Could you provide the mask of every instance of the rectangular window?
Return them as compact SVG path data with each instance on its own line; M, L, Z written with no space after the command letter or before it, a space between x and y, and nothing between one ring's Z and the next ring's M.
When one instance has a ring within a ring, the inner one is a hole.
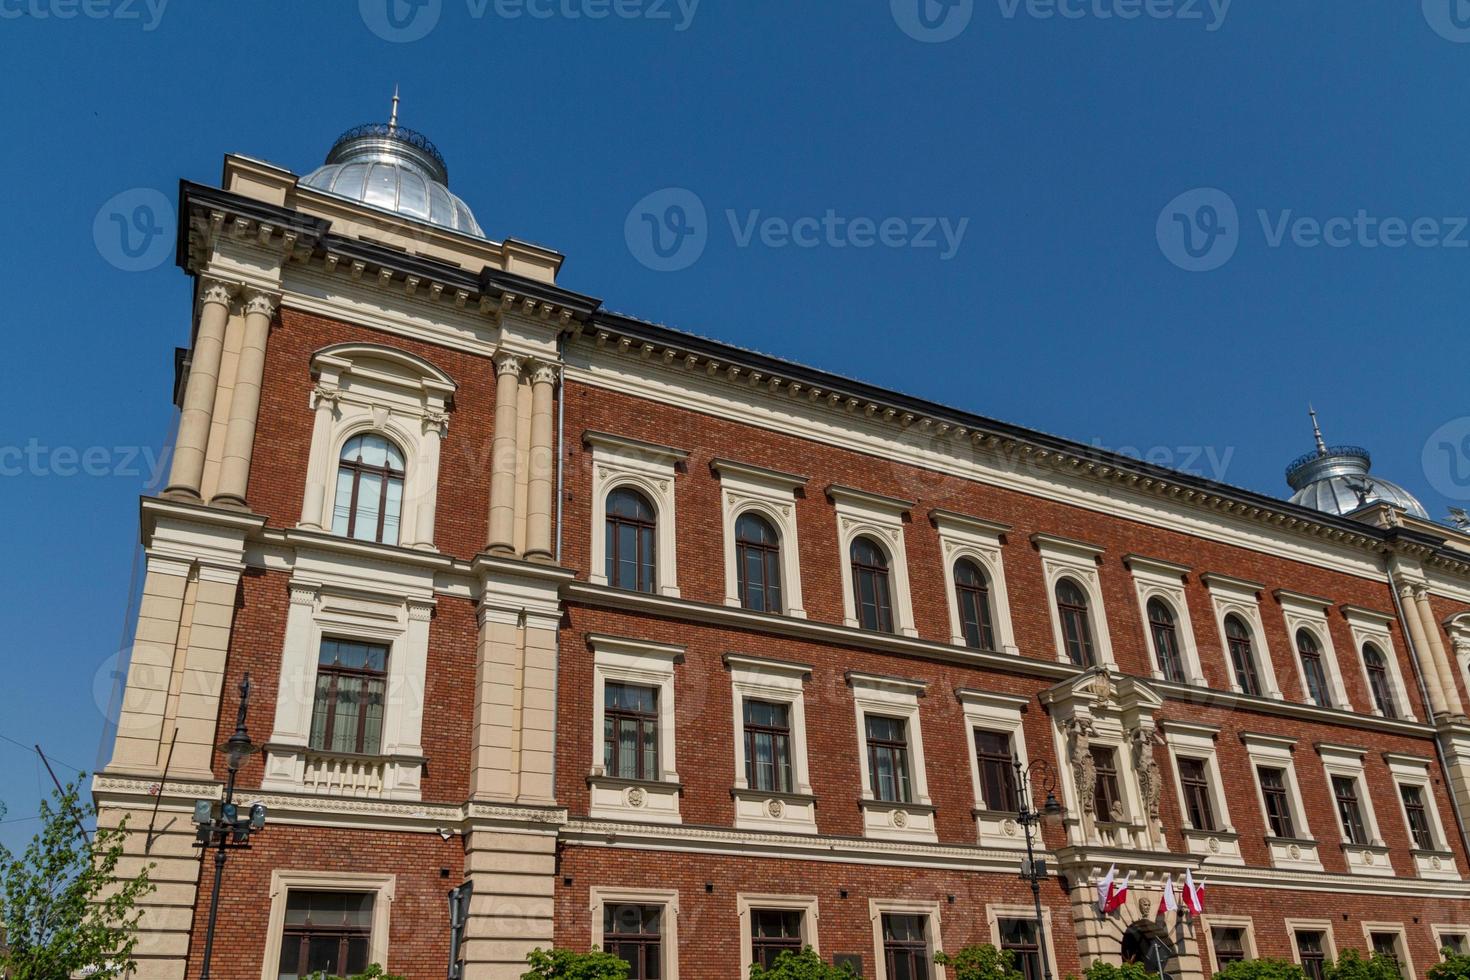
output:
M1104 822L1113 822L1121 819L1124 813L1120 796L1116 765L1116 753L1112 748L1092 747L1091 752L1095 767L1095 803L1098 819Z
M1212 809L1206 761L1181 757L1178 761L1182 789L1186 805L1187 817L1193 827L1198 830L1213 831L1219 830Z
M1245 944L1245 930L1240 927L1214 927L1211 931L1211 938L1217 965L1221 966L1245 960L1247 956Z
M603 950L630 964L629 980L659 980L663 977L662 962L662 929L663 907L655 905L605 904L603 912Z
M802 913L797 910L769 910L753 909L750 914L751 924L752 961L766 969L773 969L777 957L783 952L800 953L803 947L802 934Z
M1441 952L1447 951L1451 955L1463 956L1470 952L1470 941L1465 933L1447 933L1441 932L1439 936L1439 944Z
M899 914L883 914L882 919L882 931L887 977L891 980L931 980L930 959L927 936L927 917L921 915Z
M1015 761L1010 734L975 729L975 737L983 803L988 810L1014 813L1019 811L1016 782Z
M1399 941L1400 937L1398 933L1392 932L1371 932L1370 937L1371 945L1374 952L1392 959L1398 968L1400 975L1403 975L1403 964Z
M608 682L605 689L604 722L604 765L607 775L617 778L657 781L661 776L658 753L658 693L655 688Z
M1011 952L1015 968L1021 971L1025 980L1042 980L1041 956L1036 923L1033 919L1015 918L1004 918L999 920L1000 949Z
M1401 784L1399 788L1412 838L1414 847L1419 850L1435 850L1434 836L1431 831L1422 788L1414 785Z
M1332 776L1332 785L1345 837L1350 844L1365 845L1369 843L1363 820L1357 793L1357 783L1354 778L1342 776Z
M743 707L746 769L747 782L750 787L757 790L788 793L792 792L793 782L791 755L791 735L788 705L754 700L745 700Z
M1296 835L1289 802L1285 772L1282 768L1258 767L1258 774L1271 835L1278 838L1295 838Z
M328 976L346 976L363 972L368 966L374 898L372 893L292 891L288 893L278 971L279 980L294 980L321 971Z
M322 751L356 754L375 755L380 753L386 681L387 646L342 640L324 639L320 648L310 741L311 748Z
M1324 934L1319 931L1298 931L1295 938L1301 967L1309 980L1324 980L1326 961Z
M912 791L910 778L906 732L906 722L902 719L866 714L865 719L872 793L875 799L886 802L912 803Z

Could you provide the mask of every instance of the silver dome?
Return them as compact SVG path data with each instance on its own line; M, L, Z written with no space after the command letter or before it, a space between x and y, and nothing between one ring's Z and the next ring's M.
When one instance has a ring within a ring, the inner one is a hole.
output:
M1326 446L1318 435L1318 450L1295 460L1287 470L1286 479L1294 491L1291 502L1333 515L1347 515L1373 503L1387 503L1428 521L1429 516L1423 505L1406 489L1386 479L1370 475L1371 456L1367 450L1351 446Z
M343 134L332 147L324 165L302 179L301 185L475 237L485 237L468 205L448 189L447 167L442 155L427 136L392 123L362 125Z

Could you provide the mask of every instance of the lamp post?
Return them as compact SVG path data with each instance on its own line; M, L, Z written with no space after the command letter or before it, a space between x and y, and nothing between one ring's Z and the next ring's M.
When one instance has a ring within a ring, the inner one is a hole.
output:
M1026 859L1020 876L1029 881L1033 896L1037 933L1037 942L1042 964L1044 980L1053 979L1046 938L1045 924L1040 895L1040 881L1048 877L1045 861L1035 857L1034 842L1035 828L1042 824L1054 826L1060 823L1064 810L1055 795L1056 781L1054 768L1044 760L1038 760L1025 767L1018 759L1015 763L1018 812L1018 821L1024 829L1026 845ZM1029 783L1034 776L1044 780L1045 802L1039 811L1032 807Z
M235 733L217 749L227 756L228 777L223 800L217 815L212 800L195 801L194 823L198 826L196 846L204 848L215 847L213 888L206 934L201 980L209 980L223 872L229 849L249 849L249 835L265 826L266 806L258 802L251 805L246 816L241 817L234 801L235 785L238 772L248 757L260 750L250 740L246 726L246 718L251 687L247 671L239 687L240 700Z

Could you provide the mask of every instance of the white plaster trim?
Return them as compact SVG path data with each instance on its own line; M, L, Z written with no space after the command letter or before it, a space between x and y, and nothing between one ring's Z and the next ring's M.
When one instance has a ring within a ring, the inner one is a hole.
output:
M934 954L944 949L940 927L941 908L938 902L929 902L873 898L868 901L874 942L874 957L877 980L890 980L887 973L882 930L882 918L884 914L924 916L928 922L926 933L929 961L933 963ZM944 967L936 964L932 968L936 980L945 980L946 974Z
M752 789L748 784L742 707L747 699L788 705L789 713L793 793L810 797L813 792L810 777L807 731L803 684L812 677L809 666L727 654L724 660L730 672L733 706L736 807L735 826L742 829L817 833L815 802L787 800L776 793L762 799L762 791Z
M860 627L852 570L851 547L856 538L865 536L874 541L887 556L889 567L890 598L895 632L906 637L918 637L914 620L906 554L903 515L911 504L841 487L828 487L827 494L834 504L838 533L838 557L843 585L844 625L853 628Z
M679 956L678 925L680 898L677 890L594 887L590 888L591 945L594 950L602 950L604 942L604 907L608 904L634 904L648 906L661 906L664 910L661 919L661 975L669 980L679 980Z
M625 485L642 493L653 507L656 515L655 541L657 549L655 587L659 594L672 597L680 596L677 580L676 491L676 464L688 455L682 451L589 431L583 441L592 448L593 464L590 567L588 571L590 582L601 585L609 584L606 566L606 505L608 494Z
M1297 939L1298 932L1320 932L1323 936L1323 952L1327 962L1336 962L1337 952L1332 919L1304 919L1288 918L1284 922L1293 961L1299 965L1303 964Z
M1375 716L1384 717L1374 700L1363 653L1366 646L1371 643L1378 648L1385 661L1389 676L1392 705L1400 719L1413 721L1417 719L1401 667L1398 646L1394 643L1389 625L1393 620L1384 615L1355 607L1344 607L1342 611L1351 632L1357 661L1369 702L1365 708Z
M739 591L738 551L735 530L737 519L749 512L757 513L771 523L780 537L781 595L784 615L806 618L802 597L800 550L795 503L795 489L805 483L804 479L757 468L717 460L710 465L719 475L721 487L726 605L741 608L744 600Z
M1442 951L1448 945L1445 940L1445 935L1452 935L1460 937L1462 945L1462 951L1470 954L1470 925L1450 924L1434 924L1430 926L1431 932L1435 939L1437 953Z
M1432 759L1396 753L1383 753L1383 759L1389 768L1399 811L1410 847L1415 847L1400 786L1412 786L1420 790L1434 850L1445 853L1434 855L1413 854L1420 877L1459 880L1459 869L1441 818L1439 802L1435 795L1431 773Z
M937 530L943 563L944 584L949 614L951 642L956 645L965 646L955 581L955 566L963 559L974 560L988 581L990 610L995 641L999 652L1020 655L1013 628L1002 551L1005 526L939 510L930 510L929 517Z
M865 835L889 839L936 842L937 836L928 787L918 699L924 687L916 682L850 673L847 678L853 694L861 784L860 805L864 812ZM902 719L905 723L913 807L894 802L878 802L873 794L864 716L870 714Z
M1232 916L1207 913L1202 916L1203 922L1202 937L1210 948L1212 972L1217 973L1222 969L1215 947L1213 931L1216 927L1225 928L1239 928L1243 930L1243 944L1246 960L1258 959L1258 953L1254 933L1253 918L1245 916Z
M1406 930L1402 922L1365 921L1361 924L1367 950L1370 955L1374 950L1371 933L1393 933L1397 936L1398 958L1404 976L1413 977L1419 975L1415 972L1410 946L1407 940Z
M261 975L262 980L277 980L284 930L284 921L289 891L303 891L373 892L374 896L369 961L388 967L391 909L396 889L395 875L318 871L299 871L272 869L269 894L271 902Z
M753 910L797 911L801 913L801 944L820 954L818 931L819 919L819 902L817 896L800 896L776 894L746 893L737 893L737 914L740 939L741 977L748 976L753 962L753 942L751 916Z
M1293 842L1300 853L1293 852L1291 844L1270 844L1273 866L1293 869L1322 871L1317 842L1312 834L1294 765L1293 751L1296 740L1253 733L1242 733L1240 737L1250 759L1252 781L1256 791L1261 824L1269 838L1271 830L1259 774L1260 767L1281 769L1284 774L1289 808L1296 837Z
M1321 706L1351 711L1356 710L1349 699L1342 677L1342 673L1328 624L1326 611L1330 606L1330 601L1288 592L1279 589L1273 594L1281 606L1294 656L1294 661L1304 700L1311 701L1298 636L1304 630L1315 639L1320 649L1329 689L1330 704Z
M1020 904L987 904L985 908L991 943L998 949L1001 948L1001 919L1009 919L1023 920L1035 924L1036 916L1034 907ZM1053 973L1057 970L1058 963L1053 942L1053 936L1056 931L1052 909L1043 904L1043 935L1039 938L1044 945Z
M1023 721L1023 711L1030 699L972 689L962 689L955 692L962 708L966 726L966 738L973 795L976 811L975 818L978 844L983 847L1015 847L1025 840L1013 814L1002 814L993 802L984 799L975 735L978 730L1009 735L1014 758L1026 765L1030 758L1026 743Z
M1165 720L1163 724L1164 737L1173 769L1176 799L1181 817L1181 829L1190 852L1199 856L1208 863L1244 864L1236 838L1238 832L1232 822L1222 774L1220 770L1216 742L1219 728ZM1204 761L1210 802L1219 827L1215 829L1195 828L1188 824L1188 809L1184 793L1180 763L1181 758Z
M683 656L683 648L591 634L586 638L594 653L592 698L593 715L591 728L592 754L590 817L597 818L679 823L680 788L676 762L675 664ZM651 687L656 690L659 716L659 778L630 788L609 784L622 781L604 771L604 748L605 686L609 681Z
M1284 700L1277 678L1272 655L1267 643L1258 595L1262 587L1257 584L1212 573L1201 576L1210 593L1230 691L1244 693L1239 686L1230 656L1225 621L1232 614L1237 616L1251 632L1252 653L1263 696L1278 701Z
M1394 872L1382 836L1371 794L1365 777L1364 758L1367 750L1352 746L1318 743L1315 747L1322 761L1327 795L1339 830L1340 838L1350 871L1355 873L1392 876ZM1369 840L1365 845L1349 843L1347 832L1339 814L1332 782L1334 777L1343 777L1353 781Z
M1080 587L1087 600L1089 625L1096 656L1096 664L1079 665L1084 669L1093 666L1102 666L1117 669L1112 647L1097 559L1102 551L1093 546L1039 533L1030 537L1041 557L1048 608L1051 619L1055 656L1059 663L1071 665L1066 648L1056 593L1059 583L1064 579L1071 580Z
M1201 657L1191 619L1183 578L1189 568L1129 554L1124 560L1132 574L1138 599L1141 619L1150 656L1150 669L1154 679L1165 680L1149 620L1148 605L1154 599L1160 600L1173 613L1186 683L1201 687L1206 686Z

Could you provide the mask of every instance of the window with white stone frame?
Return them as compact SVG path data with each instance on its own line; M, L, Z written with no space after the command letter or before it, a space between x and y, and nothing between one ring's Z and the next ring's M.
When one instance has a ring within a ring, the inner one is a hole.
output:
M313 425L299 527L354 537L359 540L433 550L441 443L450 420L446 410L457 387L450 377L426 360L394 348L370 344L341 344L319 350L310 361L316 383L309 396Z
M1259 605L1259 595L1266 588L1262 584L1215 573L1207 573L1200 578L1209 590L1231 690L1240 693L1252 693L1242 686L1242 672L1247 672L1252 676L1261 696L1281 701L1282 695L1269 648L1265 639L1265 632Z
M960 689L955 691L964 715L975 804L974 809L979 845L993 847L1015 847L1024 842L1017 820L1019 789L1014 763L1018 761L1024 766L1029 758L1022 716L1031 699L974 689Z
M929 511L929 518L939 535L949 613L951 642L957 645L1012 654L1019 654L1010 613L1002 550L1009 526L943 510Z
M591 635L586 639L593 652L592 769L587 778L591 793L589 815L594 819L612 819L662 823L680 823L680 783L676 765L675 665L683 660L683 647L602 635Z
M1440 959L1445 958L1445 954L1462 956L1470 955L1470 926L1459 924L1432 924L1431 929L1434 936L1436 949L1440 954Z
M937 840L934 816L936 810L929 795L920 722L919 702L927 686L923 682L852 672L845 675L853 694L861 784L860 804L866 836L896 840L932 842Z
M843 587L844 624L849 627L874 629L913 637L918 636L914 621L905 547L905 518L913 506L912 502L833 485L825 490L835 507L838 532L838 558ZM872 581L881 579L877 587L883 594L875 598L887 608L886 619L882 607L873 612ZM868 542L878 551L876 555L859 555ZM870 573L869 566L881 565L881 575Z
M874 944L876 980L905 980L910 977L924 978L944 976L943 968L934 965L934 954L942 949L940 903L895 899L869 899L869 908Z
M590 890L591 947L622 958L631 965L630 977L663 980L679 980L679 894L677 890L593 886Z
M1384 844L1372 799L1365 776L1364 763L1367 748L1320 742L1314 746L1321 759L1326 778L1328 797L1332 803L1342 841L1341 846L1350 871L1357 874L1386 877L1394 876L1388 847Z
M736 896L741 948L741 976L748 976L752 964L759 963L768 970L783 951L799 952L808 946L820 954L818 927L818 897L775 894L740 893Z
M1244 732L1239 737L1246 750L1252 768L1265 835L1273 866L1284 869L1322 871L1317 841L1313 838L1294 765L1295 739L1256 733Z
M1207 937L1213 963L1212 972L1218 973L1231 963L1258 958L1253 926L1253 921L1250 917L1210 914L1204 917L1204 929L1199 931Z
M1399 968L1400 975L1406 979L1418 976L1415 971L1405 928L1402 922L1384 922L1366 921L1361 924L1369 951L1387 956L1396 961Z
M999 949L1010 951L1015 959L1015 966L1025 980L1042 980L1044 975L1041 956L1043 947L1046 952L1046 962L1054 966L1058 963L1052 939L1057 925L1048 918L1041 936L1037 935L1037 922L1034 908L1026 905L986 904L986 913L990 942Z
M270 905L260 979L269 980L297 976L303 965L314 970L321 961L312 957L332 958L331 967L365 968L369 963L388 963L391 911L397 889L394 875L342 872L275 869L271 871L269 890ZM346 964L338 961L337 956L346 958Z
M1359 707L1381 717L1416 720L1390 628L1396 619L1391 614L1355 606L1344 606L1341 611L1348 624L1371 703ZM1383 672L1379 676L1379 662Z
M1244 861L1239 846L1239 835L1231 821L1228 798L1219 766L1216 746L1219 727L1167 719L1162 723L1165 741L1174 769L1177 799L1184 821L1180 829L1189 853L1200 856L1208 864L1242 865Z
M725 605L804 618L795 492L807 483L807 478L747 464L717 458L709 466L720 478L725 562ZM746 543L741 524L743 518L764 522L775 535L774 549L767 541Z
M1332 919L1307 919L1287 918L1284 923L1290 942L1293 961L1300 965L1309 980L1324 980L1327 964L1335 962L1337 955Z
M621 557L644 568L652 564L652 579L647 590L665 596L678 597L675 502L675 486L678 467L688 456L688 452L611 434L589 431L584 433L583 441L592 452L592 499L590 565L588 572L591 583L602 585L616 584L619 570L609 570L609 497L620 490L630 490L651 507L651 532L647 537L633 533L632 547L639 549L637 558ZM626 552L628 541L614 541L614 553L620 547ZM653 545L653 555L646 555L649 543Z
M1184 582L1190 567L1131 554L1123 558L1133 577L1150 653L1150 666L1153 678L1198 686L1206 686L1199 652L1190 616ZM1177 662L1178 674L1171 666Z
M430 620L434 606L431 570L389 572L386 568L374 581L378 589L400 587L400 594L371 594L360 583L332 570L341 560L331 553L299 552L296 575L289 587L289 601L272 733L265 745L263 789L320 795L409 800L420 800L424 752L421 745ZM365 693L378 703L376 711L354 704L359 713L351 718L337 718L335 682L371 686ZM381 657L357 664L349 655L348 668L365 668L350 677L333 677L338 647L377 651ZM376 676L367 676L370 665L385 668ZM328 584L309 580L307 576L326 578Z
M1098 565L1103 549L1097 546L1049 534L1037 533L1029 538L1041 556L1047 598L1051 615L1056 656L1059 662L1085 667L1104 666L1116 668L1105 609Z
M1382 757L1390 772L1398 799L1398 808L1405 822L1412 855L1420 878L1458 881L1460 875L1433 790L1432 758L1403 753L1385 752Z
M811 680L811 666L734 653L725 655L724 662L730 673L733 700L735 776L736 827L744 829L816 834L816 801L810 781L804 687Z
M1328 625L1327 612L1333 604L1331 600L1277 589L1273 594L1281 606L1288 633L1292 640L1295 652L1294 660L1305 700L1320 706L1352 711L1354 707L1348 696Z

